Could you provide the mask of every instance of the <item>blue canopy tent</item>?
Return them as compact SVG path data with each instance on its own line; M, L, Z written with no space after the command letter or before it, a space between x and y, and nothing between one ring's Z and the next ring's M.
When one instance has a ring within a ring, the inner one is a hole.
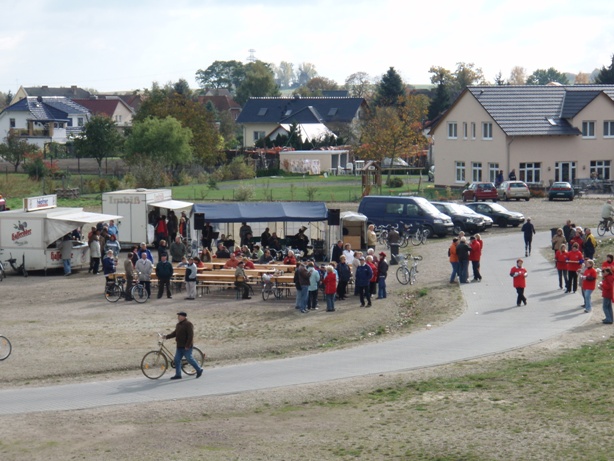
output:
M324 202L244 202L242 203L208 204L194 204L192 208L192 214L203 213L207 222L218 223L261 222L314 222L327 220L328 211Z

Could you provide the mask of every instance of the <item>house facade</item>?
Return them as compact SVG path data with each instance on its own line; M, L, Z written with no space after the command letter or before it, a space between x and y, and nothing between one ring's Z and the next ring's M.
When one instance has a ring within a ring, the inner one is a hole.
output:
M505 178L514 170L517 178L531 185L548 187L553 181L575 182L580 179L593 177L608 180L613 179L612 165L614 161L614 85L579 85L573 86L547 85L543 86L479 86L466 88L453 104L431 128L433 161L435 165L435 184L443 186L463 186L467 183L477 181L494 181L498 171L502 170Z
M40 96L43 97L60 96L72 99L73 98L89 98L92 96L90 92L74 85L67 87L51 87L47 86L33 87L26 87L20 86L20 87L12 99L11 104L14 104L20 100L29 97L36 97Z
M77 99L73 98L73 101L89 110L92 115L103 115L114 121L119 128L132 126L134 111L129 105L120 98L116 96L108 96L101 99L97 98L83 99Z
M65 97L42 97L26 97L7 107L0 114L0 142L6 138L10 131L14 131L23 139L42 148L48 143L53 142L64 144L73 135L80 133L90 117L90 112L84 107Z
M250 98L246 103L236 122L242 125L244 147L253 147L258 140L266 137L282 124L303 123L302 116L307 113L315 122L322 123L331 131L337 135L346 138L356 134L358 129L358 124L366 109L366 101L362 98L330 97L317 97L303 98L299 96L287 98L280 98L266 97Z

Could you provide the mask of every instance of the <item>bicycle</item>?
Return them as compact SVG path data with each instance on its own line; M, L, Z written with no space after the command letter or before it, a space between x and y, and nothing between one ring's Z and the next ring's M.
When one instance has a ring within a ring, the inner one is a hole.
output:
M122 276L117 276L112 284L107 284L105 291L105 297L108 302L116 302L121 298L125 298L126 292L124 285L127 281ZM144 285L137 281L130 289L130 296L138 303L145 303L149 297Z
M374 228L374 230L377 235L377 242L382 245L387 245L388 239L388 226L381 225Z
M401 266L397 268L396 275L397 279L401 284L405 285L409 284L412 285L417 282L418 265L418 261L422 260L422 256L413 256L409 254L405 256L401 255L393 255L396 260ZM412 266L408 268L408 259L412 259Z
M614 220L610 219L607 220L602 218L597 227L597 232L599 236L604 236L605 234L608 230L614 235Z
M282 287L277 284L277 281L273 282L271 279L275 277L268 274L263 274L262 277L263 288L262 289L262 297L264 301L268 300L271 294L277 299L282 299L287 288L288 287Z
M158 333L158 341L159 349L151 351L145 354L141 362L141 369L144 375L150 379L157 379L164 375L167 370L170 362L171 367L175 369L174 354L164 345L165 335ZM192 356L201 368L203 366L205 355L197 346L192 346ZM188 375L192 375L196 374L196 370L187 361L184 356L181 363L181 368L184 373Z
M415 232L411 234L410 233L412 245L417 246L422 244L426 244L428 236L430 235L430 231L427 227L426 229L423 224L419 224Z
M12 346L9 340L4 336L0 335L0 361L2 361L8 358L11 354L12 350Z

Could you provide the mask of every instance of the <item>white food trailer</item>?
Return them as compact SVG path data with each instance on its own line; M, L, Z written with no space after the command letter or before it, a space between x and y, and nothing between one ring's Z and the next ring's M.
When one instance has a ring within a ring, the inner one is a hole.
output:
M129 189L117 191L102 193L102 213L115 214L123 216L117 223L118 231L118 238L123 248L142 243L150 244L154 243L154 228L156 217L162 214L167 214L168 210L174 210L179 217L180 211L190 211L194 203L172 199L172 191L168 189Z
M87 212L80 208L69 208L57 207L57 195L24 198L24 209L0 212L0 257L3 261L14 260L14 264L21 267L25 275L28 271L45 270L63 267L60 251L58 247L63 237L78 228L83 227L87 236L88 225L94 225L99 222L107 222L111 219L119 219L121 216ZM89 249L87 241L72 240L73 248L71 265L74 269L89 267Z

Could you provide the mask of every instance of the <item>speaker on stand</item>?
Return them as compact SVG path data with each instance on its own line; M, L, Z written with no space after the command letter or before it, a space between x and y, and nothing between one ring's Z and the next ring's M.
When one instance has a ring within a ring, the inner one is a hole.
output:
M328 209L328 224L329 226L333 225L337 226L340 225L340 209Z

